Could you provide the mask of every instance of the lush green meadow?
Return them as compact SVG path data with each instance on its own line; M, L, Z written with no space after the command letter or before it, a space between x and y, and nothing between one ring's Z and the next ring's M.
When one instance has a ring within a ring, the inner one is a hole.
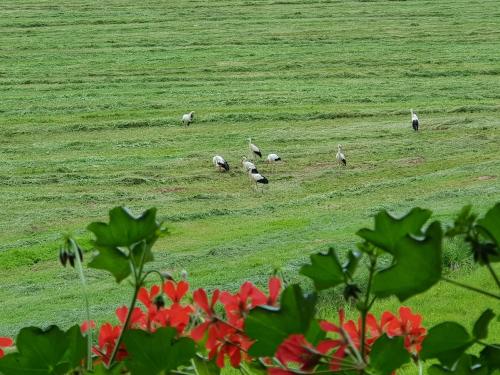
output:
M497 1L277 1L93 1L3 0L0 5L0 248L0 336L13 334L24 325L67 324L84 318L77 274L56 262L61 233L70 231L90 249L86 224L107 218L107 211L117 205L127 205L137 213L155 205L171 232L157 244L153 267L177 273L186 268L193 286L234 288L247 278L261 285L276 267L291 281L309 254L334 245L343 250L355 247L357 229L373 224L371 215L384 208L400 214L417 205L434 210L434 218L448 223L461 206L470 202L481 213L500 199L500 12ZM482 299L443 284L437 290L408 303L428 315L429 325L443 318L462 319L469 326L483 306ZM126 282L118 287L106 273L89 270L92 312L97 320L111 317L116 306L128 300L130 291ZM284 160L275 170L257 160L259 169L271 182L263 192L255 191L238 163L248 152L246 138L251 136L264 153L277 152ZM487 287L486 273L462 268L456 277ZM222 154L231 165L230 173L219 174L210 163L214 154ZM349 168L340 170L335 163L336 144L343 143ZM413 133L410 122L410 107L421 117L421 132ZM190 128L181 127L180 116L195 109L196 119ZM460 296L454 303L437 302L439 295Z

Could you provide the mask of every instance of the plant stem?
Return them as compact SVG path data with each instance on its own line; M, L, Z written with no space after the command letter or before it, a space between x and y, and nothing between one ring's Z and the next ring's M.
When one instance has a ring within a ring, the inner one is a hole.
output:
M441 281L442 280L460 287L476 292L495 299L500 300L500 296L485 291L465 284L460 283L451 279L449 279L445 277L441 277Z
M159 276L161 285L162 287L164 280L164 278L161 273L155 270L149 270L151 271L146 272L142 278L141 284L143 284L148 276L151 274L157 274Z
M500 288L500 281L496 273L492 267L490 262L487 262L486 265L491 274L495 281L498 287Z
M74 240L70 239L71 244L75 255L76 265L82 286L82 293L84 298L86 314L86 319L88 324L87 339L87 371L93 371L92 354L92 329L90 315L90 308L87 290L86 280L84 275L82 262L79 255L78 246Z
M145 243L141 257L139 265L137 270L135 263L132 259L134 255L131 250L129 252L130 260L133 270L134 277L135 281L133 298L128 309L126 319L123 325L122 329L113 349L110 359L108 363L108 368L110 368L114 361L119 350L119 348L123 339L124 332L128 329L128 326L137 300L137 296L140 289L142 285L143 280L141 276L143 270L145 254L148 249Z
M371 254L370 258L370 262L369 275L367 287L365 296L365 300L363 304L363 308L361 310L361 320L362 318L361 325L362 323L361 330L361 341L360 345L361 356L364 363L366 363L365 355L366 349L365 341L366 333L366 323L367 315L373 303L373 300L370 304L370 293L372 284L373 276L375 270L376 262L377 258Z
M500 346L493 344L486 343L480 340L477 340L476 342L481 345L485 346L486 347L490 347L495 349L500 350Z

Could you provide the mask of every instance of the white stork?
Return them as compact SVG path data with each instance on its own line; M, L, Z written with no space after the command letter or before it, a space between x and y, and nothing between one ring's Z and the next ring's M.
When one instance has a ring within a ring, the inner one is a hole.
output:
M412 126L414 130L414 131L418 131L419 125L419 120L417 115L413 111L413 109L411 109L412 122Z
M281 158L276 154L272 153L267 156L266 161L268 163L274 163L278 161L281 161Z
M215 167L219 169L219 171L223 172L225 171L229 171L229 165L225 160L224 158L218 155L215 155L213 158L213 163Z
M192 121L193 121L194 117L194 111L192 111L188 113L183 115L182 118L182 123L186 125L187 126L189 126Z
M248 138L249 144L249 149L252 155L253 154L259 156L260 158L262 157L262 153L260 149L256 145L251 142L251 138Z
M255 187L257 188L257 185L260 184L264 185L269 183L268 179L260 174L257 170L258 169L253 169L248 171L251 178L255 183Z
M338 151L336 155L336 159L340 167L342 165L346 166L346 159L344 154L342 151L342 145L340 144L338 144Z
M255 164L249 161L248 161L246 157L243 157L242 159L242 163L243 167L245 170L247 172L253 169L257 169L256 168Z
M271 169L274 174L275 163L282 160L277 154L273 153L272 153L267 156L266 161L267 163L272 165Z

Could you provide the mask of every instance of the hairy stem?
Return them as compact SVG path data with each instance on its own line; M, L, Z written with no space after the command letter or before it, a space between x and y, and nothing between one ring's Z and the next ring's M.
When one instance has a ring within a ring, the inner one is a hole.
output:
M488 262L487 261L486 266L490 272L495 281L499 289L500 287L500 281L497 275L490 262Z
M141 258L138 267L132 259L134 256L130 248L129 252L130 260L131 265L133 269L134 281L134 292L132 300L128 309L126 319L123 325L122 329L113 349L110 359L108 363L108 369L112 365L115 359L122 341L124 333L128 328L133 311L137 300L137 296L140 289L142 285L143 278L141 276L143 270L145 255L148 248L146 243L141 256Z
M464 284L461 283L445 277L441 277L441 281L442 280L460 287L476 292L495 299L500 300L500 296L498 295L493 294L475 287Z
M366 322L368 313L372 305L374 300L370 303L370 294L374 271L375 273L376 261L376 257L372 255L370 257L370 262L369 275L365 298L361 312L361 340L360 345L361 345L360 349L363 362L366 363L366 357L365 359L366 349L365 341L366 333Z
M92 354L92 329L90 315L90 306L88 297L86 280L84 275L82 261L80 258L80 254L78 250L78 246L74 240L70 239L74 254L75 254L76 266L82 286L82 292L84 299L85 305L86 319L88 324L87 339L87 357L86 362L88 371L93 371Z

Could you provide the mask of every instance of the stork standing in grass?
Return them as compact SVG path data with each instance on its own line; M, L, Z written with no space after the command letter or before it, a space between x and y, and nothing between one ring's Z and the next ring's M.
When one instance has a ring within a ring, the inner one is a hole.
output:
M252 181L255 182L255 188L257 189L258 184L265 185L269 183L268 179L260 174L257 170L258 169L251 169L253 170L249 170L248 172Z
M256 155L260 157L260 158L262 157L262 153L260 149L256 145L251 142L251 138L248 138L249 146L249 148L251 155Z
M341 165L346 166L346 159L344 154L342 150L342 145L340 144L338 144L338 151L336 155L336 159L340 167Z
M253 169L257 169L256 168L255 164L249 161L248 160L246 157L242 157L242 165L245 171L247 172Z
M414 130L414 131L418 131L419 127L419 120L417 115L413 111L413 109L411 109L412 122L412 126Z
M221 172L229 171L229 165L225 160L224 158L218 155L217 155L213 157L213 163L216 168Z
M192 121L193 121L194 117L194 111L192 111L188 113L183 115L182 118L182 123L186 125L187 126L189 126Z
M276 162L278 162L282 160L277 154L273 153L272 153L267 156L266 161L267 163L272 165L272 170L274 173L274 167Z

